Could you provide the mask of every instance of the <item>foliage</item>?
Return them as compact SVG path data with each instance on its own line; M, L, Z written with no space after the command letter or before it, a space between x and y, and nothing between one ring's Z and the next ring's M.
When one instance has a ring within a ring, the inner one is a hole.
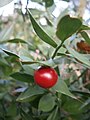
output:
M16 4L19 6L15 8L15 12L13 16L8 16L6 23L2 18L0 21L0 120L82 120L90 120L90 106L89 108L90 102L90 41L89 32L90 28L88 24L82 19L77 16L76 12L73 18L70 14L65 13L65 10L61 12L58 18L54 18L52 15L52 11L55 7L55 4L53 0L31 0L36 3L37 3L45 8L44 11L36 8L32 9L27 7L25 15L20 8L21 6L20 2ZM42 88L35 84L33 76L36 69L43 65L53 67L57 71L58 75L58 81L56 85L50 89L46 89ZM6 0L8 1L0 3L0 7L10 2L10 0ZM40 21L43 17L46 22L44 26ZM28 5L29 0L26 4ZM3 16L0 17L3 18Z

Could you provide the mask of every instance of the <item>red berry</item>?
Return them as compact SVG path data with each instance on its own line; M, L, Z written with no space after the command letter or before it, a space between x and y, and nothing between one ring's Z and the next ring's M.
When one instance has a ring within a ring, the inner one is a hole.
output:
M37 84L43 88L49 88L53 87L56 83L58 79L58 76L56 72L53 68L46 66L44 66L40 68L34 72L34 79L36 84Z

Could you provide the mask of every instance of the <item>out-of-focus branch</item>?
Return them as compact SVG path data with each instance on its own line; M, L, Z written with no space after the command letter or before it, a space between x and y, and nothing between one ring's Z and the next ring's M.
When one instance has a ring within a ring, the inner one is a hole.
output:
M87 0L79 0L79 4L78 13L79 17L83 17L85 11Z

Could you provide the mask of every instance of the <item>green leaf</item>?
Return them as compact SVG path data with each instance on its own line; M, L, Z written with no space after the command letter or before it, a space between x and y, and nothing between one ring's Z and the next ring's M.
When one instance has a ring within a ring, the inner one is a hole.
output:
M70 0L64 0L62 1L70 2Z
M45 95L40 99L39 104L39 110L46 112L50 111L54 108L55 104L55 99L50 93L46 95Z
M82 22L77 18L73 18L68 15L67 15L63 17L59 22L57 26L57 29L56 34L59 39L63 41L64 41L72 35L79 30L82 24Z
M8 43L6 42L13 43L23 43L28 45L30 50L35 50L36 49L32 44L27 42L27 41L17 38L14 38L16 39L12 39L3 41L0 42L0 44Z
M82 25L79 31L86 30L90 30L90 27L85 25Z
M11 103L11 104L8 108L7 113L10 117L11 116L15 117L17 113L16 110L17 112L17 108L15 103Z
M73 49L69 47L66 46L66 47L68 51L72 56L73 57L80 61L80 63L85 64L89 69L90 67L90 58L89 58L83 54L81 54L77 52Z
M19 58L19 56L12 52L4 49L0 49L3 51L8 55L11 56L15 56L13 57Z
M31 112L29 114L27 113L21 108L20 110L20 114L22 118L22 120L34 120L33 116Z
M53 23L49 20L50 19L45 16L45 18L47 22L48 25L52 27L53 25Z
M88 35L85 31L84 31L80 32L80 33L87 43L90 44L90 39Z
M48 120L57 120L58 114L58 107L56 107L52 112L47 119Z
M29 50L23 47L23 48L19 50L19 55L22 61L33 61L33 55L31 55Z
M80 108L82 104L82 103L77 100L73 99L68 98L70 97L63 96L62 102L63 101L64 102L63 107L64 110L72 114L79 114L83 111L81 110L80 109Z
M37 63L42 65L51 66L51 67L55 66L55 64L53 60L51 59L44 61L32 61L34 60L28 61L22 61L22 63L23 65L28 64L32 64Z
M9 63L4 59L6 58L1 57L0 60L0 66L6 66L10 67Z
M54 89L56 91L66 95L72 98L77 99L69 90L69 89L66 84L63 80L62 81L60 77L59 77L58 81L54 87L51 89Z
M25 73L16 72L16 73L11 74L10 76L16 80L23 82L32 83L34 82L33 76L30 75Z
M38 2L39 3L43 1L41 0L30 0L33 2Z
M0 42L2 42L8 39L9 39L12 34L14 26L14 24L10 24L12 25L9 25L3 29L4 30L0 32Z
M46 9L47 7L51 7L54 3L54 0L42 0L46 3L45 4Z
M34 69L29 65L22 65L23 68L25 73L29 74L33 76L34 74Z
M37 34L43 41L47 43L51 46L55 48L57 47L57 45L54 41L43 29L37 22L33 17L29 10L28 9L28 13L32 24L34 29Z
M0 0L0 7L2 7L8 4L14 0Z
M8 40L5 42L14 43L26 43L27 45L27 42L21 39L17 38L9 40Z
M37 86L30 86L29 88L22 93L20 95L17 99L17 101L24 102L32 100L32 97L35 97L44 93L45 92L44 89L41 88Z
M86 91L82 90L84 91L78 90L72 90L73 93L81 95L80 94L83 96L88 97L86 98L90 97L90 92L88 91Z
M90 105L90 95L89 97L83 104L80 108L81 109L85 107Z

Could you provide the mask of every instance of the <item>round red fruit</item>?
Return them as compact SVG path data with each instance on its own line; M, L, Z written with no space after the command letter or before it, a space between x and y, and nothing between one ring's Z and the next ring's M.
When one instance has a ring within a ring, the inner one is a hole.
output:
M44 66L40 68L34 72L34 77L35 83L39 85L40 87L45 88L49 88L53 87L56 83L58 79L58 76L56 72L53 68L46 66Z

